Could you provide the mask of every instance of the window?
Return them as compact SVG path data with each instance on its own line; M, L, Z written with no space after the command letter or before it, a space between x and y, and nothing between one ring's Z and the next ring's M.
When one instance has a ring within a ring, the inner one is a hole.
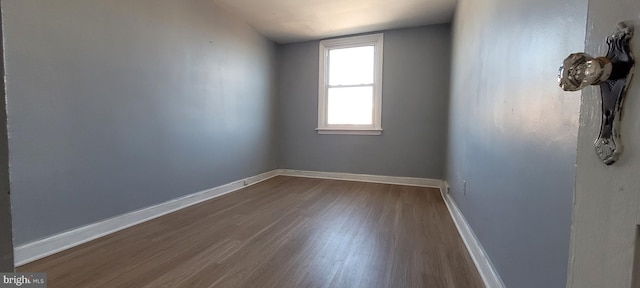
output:
M320 42L319 56L320 68L319 79L318 134L343 134L380 135L382 131L381 124L383 34L368 35L326 40Z

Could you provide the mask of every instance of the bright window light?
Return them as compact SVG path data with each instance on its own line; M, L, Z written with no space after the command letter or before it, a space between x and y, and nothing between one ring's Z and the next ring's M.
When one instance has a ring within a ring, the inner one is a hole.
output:
M329 88L328 93L328 124L367 125L372 125L373 107L373 87L366 87Z
M329 51L329 86L346 85L373 84L374 72L374 46L365 46L363 47L359 47L339 49L333 49Z

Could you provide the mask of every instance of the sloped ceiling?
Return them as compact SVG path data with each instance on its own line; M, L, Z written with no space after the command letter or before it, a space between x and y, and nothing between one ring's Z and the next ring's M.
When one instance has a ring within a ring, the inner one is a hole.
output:
M212 0L218 5L241 17L261 33L272 40L279 43L290 43L372 31L400 28L432 24L447 23L451 21L456 4L456 0Z

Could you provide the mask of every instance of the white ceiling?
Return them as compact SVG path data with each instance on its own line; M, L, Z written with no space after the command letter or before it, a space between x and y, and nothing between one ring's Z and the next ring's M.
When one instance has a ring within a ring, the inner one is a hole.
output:
M241 17L261 33L272 40L279 43L289 43L365 32L451 22L457 0L212 0L218 5Z

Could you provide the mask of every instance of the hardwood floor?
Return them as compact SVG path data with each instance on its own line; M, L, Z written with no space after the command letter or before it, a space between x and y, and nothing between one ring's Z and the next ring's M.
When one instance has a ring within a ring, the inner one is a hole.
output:
M457 232L438 190L429 188L279 176L239 191L210 200L67 250L17 268L18 272L47 272L49 287L281 287L393 287L457 287L464 288L483 287L482 282Z

